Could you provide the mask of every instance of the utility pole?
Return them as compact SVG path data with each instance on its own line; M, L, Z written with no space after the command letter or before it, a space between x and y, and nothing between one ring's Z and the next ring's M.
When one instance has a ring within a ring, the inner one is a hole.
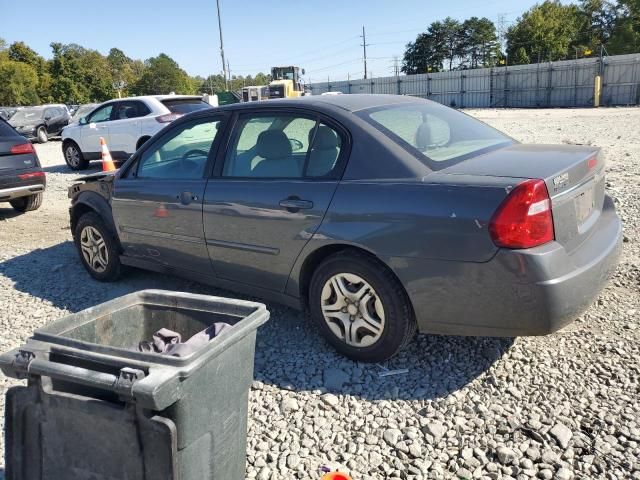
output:
M229 64L229 60L227 58L227 67L226 71L228 76L229 83L231 80L231 72Z
M220 48L221 57L222 61L223 73L225 84L225 89L228 90L227 66L226 65L224 53L223 40L221 21L220 9L219 0L216 0L217 7L218 21L219 26Z
M366 49L367 45L366 40L365 28L363 25L362 29L362 33L361 38L363 39L362 48L363 46L363 51L364 71L364 79L367 79L367 58Z

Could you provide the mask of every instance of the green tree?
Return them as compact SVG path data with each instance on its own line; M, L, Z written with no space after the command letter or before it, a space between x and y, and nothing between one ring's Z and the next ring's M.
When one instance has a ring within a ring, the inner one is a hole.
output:
M133 87L133 92L140 95L149 94L166 94L173 92L183 94L188 94L193 93L193 86L186 72L180 68L178 64L166 54L162 53L159 56L148 59L145 63L145 69L140 78Z
M462 37L461 40L462 44L460 49L463 57L463 65L473 68L485 67L495 65L500 52L500 47L494 23L487 18L473 17L464 21L461 26Z
M555 61L566 58L579 39L579 34L583 23L578 6L571 4L563 4L558 0L548 0L543 3L536 5L522 15L512 27L507 31L507 51L509 63L517 63L513 60L528 58L532 61L545 60ZM525 50L526 55L515 54L521 47Z
M38 86L38 78L36 70L31 66L23 62L18 62L10 60L0 61L0 77L2 80L0 83L0 105L30 105L37 104L39 100L37 92Z
M464 56L464 48L462 24L456 20L448 17L442 21L432 22L426 32L419 34L414 42L409 43L406 47L401 70L405 73L410 74L442 71L445 65L452 71L455 60L462 60Z
M86 103L94 101L104 101L114 96L110 66L106 58L95 50L90 50L75 44L52 43L53 57L51 64L52 85L51 90L52 96L55 101L67 103Z
M617 7L617 13L607 48L609 55L618 54L635 53L640 51L640 0L618 0Z

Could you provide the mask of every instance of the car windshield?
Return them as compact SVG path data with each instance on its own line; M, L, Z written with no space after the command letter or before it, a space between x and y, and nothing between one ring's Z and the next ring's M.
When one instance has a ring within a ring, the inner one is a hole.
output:
M212 108L210 104L200 99L172 99L170 100L163 100L162 103L173 113L185 114L196 111L201 110L208 108Z
M26 108L17 111L11 118L11 123L26 123L32 121L36 121L42 118L44 113L44 109L40 108Z
M483 123L453 109L434 103L417 103L406 105L390 105L364 110L356 113L416 157L432 170L442 169L471 157L514 143L514 140Z

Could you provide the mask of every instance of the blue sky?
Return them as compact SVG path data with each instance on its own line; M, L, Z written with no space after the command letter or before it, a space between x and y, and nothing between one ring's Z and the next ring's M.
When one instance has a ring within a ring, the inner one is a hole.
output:
M295 64L305 68L307 81L326 81L328 76L333 80L363 77L361 37L362 26L366 26L368 67L374 76L387 76L393 73L393 55L402 56L404 46L433 21L449 16L463 20L471 16L487 16L497 23L498 15L504 14L507 25L534 4L535 0L451 0L447 1L411 0L349 0L295 1L220 0L221 4L225 50L233 74L254 74L259 71L268 72L273 65ZM163 52L171 56L191 75L203 75L221 72L221 66L215 0L152 1L148 0L111 0L104 2L69 0L60 2L32 0L27 5L18 0L0 0L0 36L9 42L22 40L48 59L51 54L49 44L54 41L79 44L106 54L111 47L117 47L133 58L145 59Z

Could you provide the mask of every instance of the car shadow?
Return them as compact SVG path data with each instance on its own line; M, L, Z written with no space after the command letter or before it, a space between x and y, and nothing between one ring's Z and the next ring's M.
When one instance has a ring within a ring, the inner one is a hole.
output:
M10 219L21 215L25 213L15 211L9 203L0 203L0 221Z
M101 164L97 162L89 163L88 169L80 171L73 170L65 164L59 165L50 166L42 167L42 170L46 173L53 173L66 174L73 175L79 177L91 174L101 170Z
M443 397L465 386L490 368L512 345L514 339L420 335L406 348L384 364L369 364L351 361L340 355L326 342L306 315L293 309L272 303L267 303L272 319L260 328L257 339L254 375L257 389L265 384L292 391L317 391L321 393L348 394L373 400L384 399L434 399ZM112 283L103 283L93 280L84 269L77 256L73 243L68 241L46 248L37 250L0 262L0 274L11 280L15 289L69 312L75 312L137 290L155 288L257 300L185 279L134 269L128 269L122 279ZM60 315L56 312L46 320L55 321Z

